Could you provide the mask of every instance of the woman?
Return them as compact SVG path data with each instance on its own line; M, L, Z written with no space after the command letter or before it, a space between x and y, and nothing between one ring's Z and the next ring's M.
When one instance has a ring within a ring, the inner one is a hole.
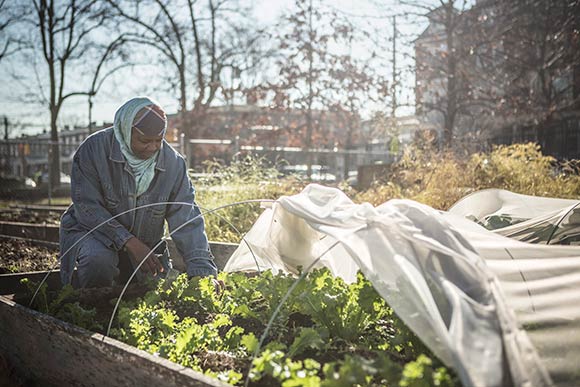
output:
M172 233L172 238L185 262L189 276L202 276L217 275L217 270L210 252L203 219L194 200L194 190L188 176L185 161L164 139L167 127L165 111L155 101L146 97L137 97L126 102L115 113L114 126L95 133L87 138L79 147L74 156L71 177L71 190L72 204L62 216L60 228L60 253L61 279L64 285L72 282L74 268L77 267L78 287L97 287L113 285L119 276L119 266L129 262L134 269L162 239L165 219ZM141 266L141 274L161 278L169 269L168 253L164 243ZM166 204L166 202L179 202L188 204Z

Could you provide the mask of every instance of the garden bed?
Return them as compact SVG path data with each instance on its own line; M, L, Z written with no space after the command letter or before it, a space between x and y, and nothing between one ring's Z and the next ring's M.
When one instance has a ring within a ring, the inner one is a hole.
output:
M35 330L33 320L38 323L35 341L47 345L50 351L64 351L63 358L81 349L72 349L82 335L85 344L92 347L95 335L106 335L116 339L114 352L131 344L129 353L145 351L155 358L166 358L173 367L184 366L196 375L208 374L216 384L221 381L240 386L249 378L251 387L291 385L334 386L342 383L378 386L422 381L428 385L455 385L457 381L416 337L412 334L362 276L356 284L349 285L320 269L302 280L281 304L296 280L293 276L265 272L260 274L220 273L227 287L218 296L207 279L189 279L184 275L171 283L161 283L157 286L130 285L114 318L111 332L107 328L121 287L98 289L74 290L68 287L59 291L58 272L50 273L48 284L39 291L33 306L40 314L18 305L29 305L30 295L36 291L36 284L46 276L45 272L3 275L1 291L16 302L3 298L6 319L29 319L29 330ZM6 272L54 269L57 265L57 250L55 244L6 238L1 247L0 263ZM41 369L30 375L48 386L54 381L45 373L54 365L52 359L44 359L51 365L41 364L37 355L30 358L26 351L10 356L7 361L19 369L30 366ZM7 321L2 334L16 336L11 342L20 350L27 348L26 337L34 334L17 330L18 322ZM212 249L220 268L230 255L235 245L213 243ZM72 336L72 341L61 348L43 335L60 329L65 343ZM72 381L85 380L85 370L80 377L61 370L55 373L58 377L66 376ZM68 323L86 329L78 331Z
M83 386L106 386L151 385L205 387L224 387L224 384L203 375L117 341L61 321L45 314L29 309L0 296L0 349L3 370L0 370L0 382L7 381L8 385L23 386L40 385L49 387L66 385Z
M0 238L0 274L17 273L49 270L58 268L58 249L56 245L52 245L45 243L40 243L23 239L7 238Z
M62 212L56 211L51 211L40 209L36 210L22 207L24 208L12 208L0 210L0 221L21 222L39 224L59 224Z
M366 279L360 276L358 282L348 285L325 270L317 270L298 283L285 302L281 302L297 279L291 276L266 272L259 274L223 273L219 275L226 285L223 293L217 294L209 279L188 279L184 274L171 283L160 283L152 288L142 285L130 286L113 321L110 336L136 348L212 377L235 385L243 385L249 373L250 387L291 385L332 386L361 384L373 386L422 383L426 385L456 385L458 381L402 323ZM34 302L35 309L104 335L121 288L75 291L67 287L61 293L43 289ZM16 300L27 305L28 298L16 296Z

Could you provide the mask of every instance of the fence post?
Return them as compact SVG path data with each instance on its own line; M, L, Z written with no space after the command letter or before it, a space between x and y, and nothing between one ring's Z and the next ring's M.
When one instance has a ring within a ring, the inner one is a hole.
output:
M180 152L184 157L185 155L185 134L183 133L182 132L179 136L179 142Z

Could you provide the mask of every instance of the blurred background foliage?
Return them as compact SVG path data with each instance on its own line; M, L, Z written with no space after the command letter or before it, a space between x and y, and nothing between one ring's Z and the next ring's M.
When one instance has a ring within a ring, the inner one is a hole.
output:
M262 199L269 199L274 200L283 195L292 195L300 192L306 184L293 176L282 178L278 170L265 159L260 157L245 156L234 161L226 167L220 161L205 162L205 174L191 176L196 192L196 200L198 205L206 211L215 209L222 206L249 200ZM206 229L209 240L238 243L244 233L248 231L262 211L259 203L243 203L229 206L206 215Z
M446 210L459 199L474 191L490 188L498 188L529 195L577 199L580 195L580 178L577 165L569 162L560 164L554 158L542 154L538 145L530 143L494 147L490 152L477 153L463 159L452 153L442 153L428 147L409 147L399 161L393 165L389 174L376 181L368 189L358 190L344 183L338 186L356 203L368 202L376 206L394 198L402 198L415 200L441 210ZM227 166L214 162L206 163L206 175L192 177L197 193L197 203L207 210L234 203L252 199L277 199L281 196L299 193L308 183L294 176L282 177L275 167L262 158L244 157ZM228 207L206 216L208 238L213 241L240 242L241 234L247 232L262 211L258 202Z

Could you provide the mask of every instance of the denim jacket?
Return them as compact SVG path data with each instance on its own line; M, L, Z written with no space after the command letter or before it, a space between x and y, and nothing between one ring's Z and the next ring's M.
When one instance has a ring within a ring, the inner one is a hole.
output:
M75 249L65 254L70 248L90 230L101 224L92 234L95 238L116 251L121 250L129 239L135 236L152 249L163 237L165 219L168 224L170 232L180 229L172 234L172 239L185 262L189 276L200 276L215 275L217 271L209 246L203 219L199 209L195 204L195 191L188 176L184 159L164 140L159 153L155 169L155 175L148 190L136 198L136 183L130 167L125 160L111 127L92 134L80 145L74 156L71 177L71 188L72 204L62 216L60 225L61 277L63 283L70 283L76 262ZM189 205L181 204L157 204L140 209L133 210L137 207L149 204L168 201L189 203ZM191 222L179 229L185 222Z

